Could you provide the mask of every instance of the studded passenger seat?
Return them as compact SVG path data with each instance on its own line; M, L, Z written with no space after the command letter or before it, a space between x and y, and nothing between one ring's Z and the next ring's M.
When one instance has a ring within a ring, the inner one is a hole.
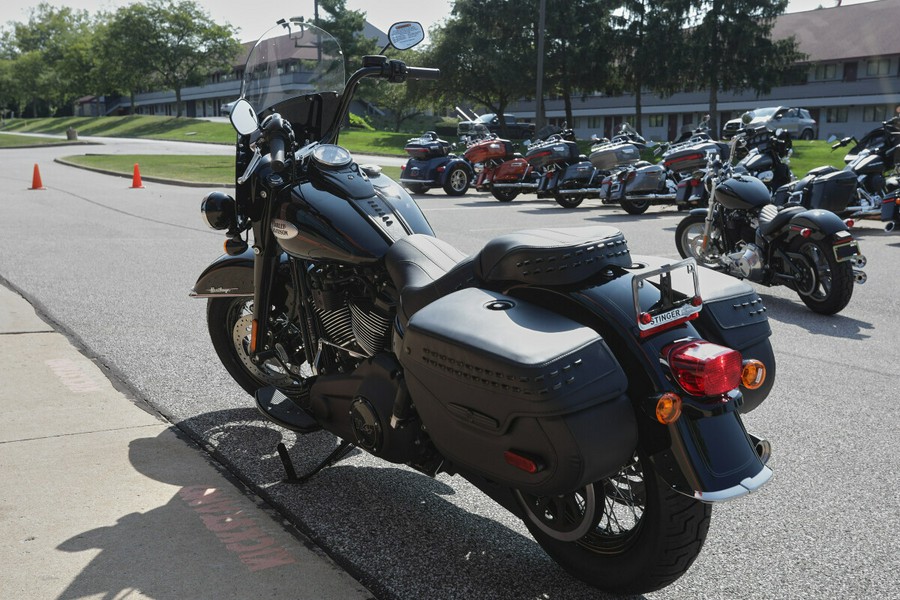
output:
M516 283L550 286L571 285L588 279L607 266L628 267L632 262L625 238L617 228L606 226L590 226L577 228L526 230L494 238L474 256L468 257L448 243L427 235L415 234L396 242L389 250L385 258L387 268L400 293L400 308L398 312L403 326L415 312L436 299L462 288L479 286L499 290Z

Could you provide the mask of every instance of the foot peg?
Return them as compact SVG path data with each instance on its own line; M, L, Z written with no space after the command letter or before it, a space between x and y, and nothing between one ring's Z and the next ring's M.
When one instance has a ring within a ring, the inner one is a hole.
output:
M290 398L276 388L271 386L256 391L255 396L257 407L266 418L287 429L303 434L317 431L322 428L317 421L308 413Z

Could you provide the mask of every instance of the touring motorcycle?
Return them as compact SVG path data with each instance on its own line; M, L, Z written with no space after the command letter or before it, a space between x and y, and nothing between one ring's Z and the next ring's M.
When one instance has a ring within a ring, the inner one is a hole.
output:
M776 206L765 183L747 173L735 172L731 160L724 161L713 153L703 174L703 195L708 201L707 208L693 209L676 227L675 244L681 257L693 257L701 264L743 279L769 286L785 285L795 290L809 308L821 314L834 314L844 309L851 299L854 283L863 284L867 278L863 268L866 262L846 223L834 213L822 208L809 209L798 204ZM827 179L815 188L816 202L824 206L846 199L847 191L841 182ZM733 157L745 131L731 138L729 156Z
M472 166L468 160L451 152L451 144L439 138L436 132L430 131L419 137L408 140L405 149L410 158L402 168L401 183L414 194L423 194L433 187L442 188L447 195L454 196L464 195L473 179L474 174Z
M229 117L236 130L236 193L211 192L200 204L207 225L225 232L225 253L198 277L192 296L208 299L207 322L213 347L230 375L253 397L262 415L298 435L323 429L342 440L318 467L298 477L284 445L277 446L290 482L303 482L356 448L429 476L444 473L463 477L522 520L548 554L575 577L606 590L635 594L667 586L687 570L701 550L710 523L711 505L755 491L770 479L770 443L746 432L741 418L769 395L776 370L765 307L751 287L730 277L697 268L695 261L632 256L622 233L611 226L526 230L496 237L470 257L438 238L409 193L374 166L359 165L337 141L358 83L369 76L398 84L410 78L436 79L439 70L414 67L382 55L362 57L362 67L344 81L342 53L335 39L318 27L291 19L262 35L248 56L241 95ZM405 50L424 39L420 24L402 21L389 28L391 46Z

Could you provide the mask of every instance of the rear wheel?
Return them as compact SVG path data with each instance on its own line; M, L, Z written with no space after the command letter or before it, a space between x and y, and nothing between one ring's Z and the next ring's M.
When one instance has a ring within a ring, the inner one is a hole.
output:
M799 254L800 260L794 258L801 268L800 278L794 286L804 304L817 313L829 315L839 313L849 302L852 295L854 280L852 265L848 262L837 262L832 245L823 240L816 241L798 236L791 245L791 250L795 257Z
M426 185L422 184L410 183L406 183L405 186L412 194L425 194L429 189Z
M800 137L800 139L808 141L814 139L813 131L809 129L805 129L802 133Z
M459 164L452 167L446 178L443 188L446 194L452 196L459 196L465 194L469 187L470 183L470 176L468 170L463 166Z
M515 491L525 513L525 524L543 549L570 574L591 585L607 591L622 594L642 594L667 586L684 574L701 551L710 525L711 506L675 492L657 476L650 462L636 456L610 478L590 484L575 492L561 496L541 497Z
M519 192L516 188L492 188L491 193L498 201L503 202L509 202L518 196Z
M632 215L640 215L647 211L651 204L651 200L648 198L623 198L620 202L621 207L628 213Z
M556 193L554 196L556 202L561 206L565 208L575 208L583 202L584 197L583 195L579 195L560 193Z

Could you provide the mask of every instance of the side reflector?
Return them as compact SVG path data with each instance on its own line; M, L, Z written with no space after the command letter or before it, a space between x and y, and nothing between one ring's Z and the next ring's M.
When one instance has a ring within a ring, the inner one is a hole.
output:
M257 342L258 320L254 319L251 324L251 330L250 349L249 347L250 353L255 353L257 346Z
M744 388L752 390L758 389L765 382L766 376L766 370L765 366L761 361L754 359L744 360L742 367L741 380L741 384Z
M537 473L543 469L543 465L534 459L510 450L504 452L504 460L512 466L531 474Z
M679 385L690 395L700 397L721 395L740 386L743 365L740 353L735 350L700 340L675 343L663 350L672 373Z
M682 404L681 398L677 395L673 393L666 393L657 400L656 411L656 418L662 424L667 425L673 423L680 417Z

